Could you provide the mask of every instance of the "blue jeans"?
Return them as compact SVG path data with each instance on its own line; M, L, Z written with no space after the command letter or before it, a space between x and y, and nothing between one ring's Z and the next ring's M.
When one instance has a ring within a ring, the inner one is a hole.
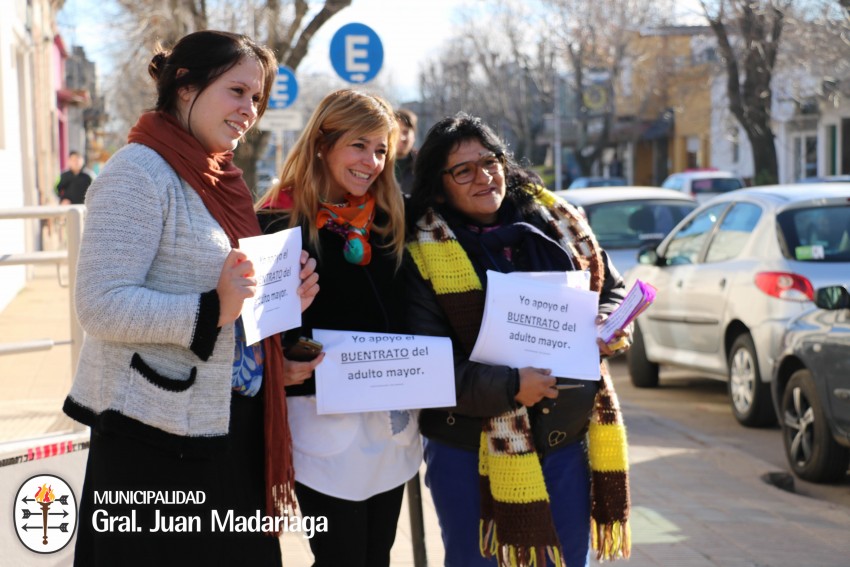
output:
M486 559L480 554L479 541L480 502L477 452L457 448L426 438L424 448L426 467L425 482L431 492L440 524L445 553L445 567L491 567L496 564L495 558ZM589 559L590 529L590 477L588 461L583 443L577 442L548 455L542 462L544 478L549 495L554 523L560 540L568 567L587 567Z

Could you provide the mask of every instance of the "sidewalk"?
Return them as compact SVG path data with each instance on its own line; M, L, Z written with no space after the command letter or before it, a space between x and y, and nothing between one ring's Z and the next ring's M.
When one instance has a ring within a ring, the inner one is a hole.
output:
M782 491L759 480L761 475L773 469L770 465L694 431L632 405L621 399L629 432L633 510L632 519L633 552L629 567L799 567L805 565L821 567L846 567L850 554L850 509ZM69 429L72 423L59 410L71 379L69 346L61 346L46 352L0 356L0 444L11 439L31 438ZM4 311L0 312L0 343L40 338L68 339L68 290L58 286L54 268L37 268L36 277ZM442 565L443 554L437 521L427 489L423 488L427 555L430 567ZM405 500L392 557L392 567L413 566L409 519ZM308 567L312 562L307 540L296 534L287 534L282 540L285 567Z

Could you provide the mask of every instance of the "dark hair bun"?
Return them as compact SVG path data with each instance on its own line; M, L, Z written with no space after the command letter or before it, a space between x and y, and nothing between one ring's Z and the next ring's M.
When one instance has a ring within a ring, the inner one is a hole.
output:
M148 71L150 75L154 80L158 80L166 64L169 52L165 51L158 51L152 58L148 67Z

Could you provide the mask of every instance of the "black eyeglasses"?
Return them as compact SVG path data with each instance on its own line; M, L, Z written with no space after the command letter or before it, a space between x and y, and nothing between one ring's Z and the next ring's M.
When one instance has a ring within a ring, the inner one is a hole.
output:
M494 175L501 172L504 166L504 157L500 155L491 154L481 158L476 161L468 161L460 163L450 168L443 170L442 174L450 174L456 183L461 184L467 184L472 182L476 177L480 168L490 175Z

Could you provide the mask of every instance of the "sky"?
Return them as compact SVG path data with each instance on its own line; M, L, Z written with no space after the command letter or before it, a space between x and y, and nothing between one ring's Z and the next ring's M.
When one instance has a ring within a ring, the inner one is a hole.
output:
M378 79L392 83L401 99L410 100L418 98L418 74L421 63L439 53L440 46L449 37L456 10L466 0L353 0L352 5L344 9L328 21L312 39L308 55L299 67L298 72L335 74L329 58L329 47L332 36L343 25L354 22L365 24L374 30L381 40L384 52L384 61ZM60 31L67 46L80 45L84 47L88 58L96 62L100 73L108 72L111 29L108 4L105 0L67 0L59 17Z
M310 73L336 75L329 58L329 45L334 33L346 24L354 22L365 24L374 30L381 40L384 52L383 66L376 80L393 90L384 93L399 103L419 99L418 76L421 64L436 57L459 23L461 10L466 5L486 6L486 0L353 0L351 5L326 22L313 39L307 56L298 69L296 75ZM59 16L60 31L67 46L80 45L84 47L88 58L96 62L101 76L110 71L110 50L120 43L115 40L115 30L109 25L115 8L111 0L67 0ZM672 5L679 16L699 13L698 0L675 0ZM235 5L242 0L231 0Z

